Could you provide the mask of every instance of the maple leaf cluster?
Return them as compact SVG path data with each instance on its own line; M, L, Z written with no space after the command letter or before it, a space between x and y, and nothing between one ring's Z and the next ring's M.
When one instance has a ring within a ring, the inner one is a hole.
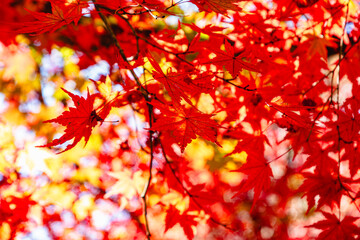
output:
M5 107L1 108L0 127L4 133L0 151L0 232L4 239L37 238L33 229L40 229L51 239L325 239L358 239L360 235L360 149L360 53L360 2L356 0L275 0L271 1L201 0L180 1L134 0L55 0L21 1L3 0L0 6L1 36L0 55L1 99Z

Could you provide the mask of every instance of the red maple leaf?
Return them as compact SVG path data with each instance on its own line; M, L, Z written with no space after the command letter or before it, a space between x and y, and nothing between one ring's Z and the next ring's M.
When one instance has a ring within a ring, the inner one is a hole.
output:
M188 143L195 139L197 135L204 138L206 140L214 142L219 145L219 144L216 140L217 131L216 130L219 126L215 121L211 119L212 115L202 113L194 107L187 109L183 107L185 106L175 104L173 107L167 106L162 106L161 104L157 104L151 103L156 109L160 110L161 115L152 126L152 130L156 130L160 131L169 137L173 138L180 147L182 152L183 152Z
M320 145L317 143L312 143L311 146L313 148L309 148L310 154L306 161L302 167L304 169L310 168L315 166L315 169L316 173L325 174L330 170L328 169L336 169L337 167L337 163L334 159L329 156L330 148L328 148L322 149Z
M338 219L338 217L332 214L322 211L322 213L326 219L305 227L311 227L324 230L317 236L316 240L317 239L336 240L348 240L355 239L360 236L360 231L358 227L354 222L359 219L357 217L347 216L342 220Z
M209 35L209 36L218 37L223 37L222 31L225 29L227 28L211 25L212 24L206 25L202 28L193 23L189 24L187 23L183 23L181 24L189 27L193 30L199 33L203 33Z
M263 156L259 156L249 155L247 161L241 168L235 171L246 173L248 177L242 184L239 190L238 188L239 193L248 191L252 189L254 190L254 198L252 206L250 212L252 210L256 202L259 198L260 194L263 190L267 190L270 186L271 182L271 177L273 177L273 174L269 164Z
M195 216L194 215L190 215L185 212L181 215L180 212L175 206L171 205L169 209L167 210L167 214L165 220L165 232L176 225L178 223L179 223L188 239L192 239L194 238L194 234L192 229L191 226L196 226L197 222L194 220Z
M65 134L49 143L38 147L50 147L62 144L74 138L73 143L67 146L63 151L59 152L60 153L64 152L72 148L84 137L85 139L85 146L88 141L92 131L93 127L95 127L99 121L103 123L103 120L108 114L110 110L109 107L105 107L102 105L98 113L93 109L93 105L97 94L90 95L89 90L86 98L75 95L68 91L62 88L62 90L68 94L71 98L75 105L75 107L70 107L68 111L63 112L62 115L58 116L57 118L45 121L45 123L52 122L60 124L66 126Z
M309 7L313 5L317 2L319 1L317 0L293 0L299 8L304 8Z
M19 23L18 26L20 27L16 32L22 33L41 34L47 32L53 32L58 29L64 26L73 22L76 24L83 15L81 11L82 7L87 6L80 1L76 3L69 4L68 6L64 6L58 5L59 1L55 0L51 0L52 9L52 13L33 12L29 11L30 13L37 21Z
M192 0L191 2L195 4L199 9L207 12L211 12L213 11L222 14L226 14L227 9L228 10L239 11L242 9L235 3L241 2L238 0Z
M236 53L235 50L234 46L232 46L226 39L225 44L225 51L211 49L217 56L209 61L204 63L205 64L214 64L220 67L225 67L225 68L231 75L234 78L238 75L241 70L244 69L257 72L259 71L254 64L251 63L246 61L245 60L248 51L244 51L240 53Z
M134 1L136 2L140 5L146 9L154 10L158 12L169 14L171 14L171 13L167 11L163 1L155 0L141 0L139 1Z
M0 218L0 223L7 222L13 227L15 228L17 227L21 227L20 224L28 219L27 214L31 205L33 205L36 203L34 201L30 200L30 196L17 197L13 196L9 196L5 198L0 198L0 209L1 213Z
M314 173L305 172L301 174L306 178L304 182L298 190L298 192L304 192L303 198L306 195L308 204L308 213L311 208L315 206L315 200L316 196L319 196L318 203L316 209L318 209L325 205L331 206L335 205L339 206L342 196L348 192L352 192L350 184L352 183L352 179L341 176L339 178L336 173L331 173L329 168L327 172L323 171L315 174Z
M244 151L249 155L257 155L264 152L264 143L267 143L270 147L270 143L268 139L264 134L260 134L259 136L254 136L240 131L239 129L238 131L234 130L234 131L228 134L230 136L234 138L239 138L240 135L240 137L239 141L232 152L227 155L230 155L234 153L239 153L243 151Z
M160 66L150 54L148 54L148 58L151 64L155 70L152 74L155 79L163 84L169 95L173 100L180 104L182 98L191 105L193 105L190 99L190 95L195 95L210 89L212 88L211 82L208 80L212 78L212 76L208 74L198 74L195 79L190 78L196 73L186 72L188 71L182 72L173 72L172 68L168 68L167 74L164 74Z

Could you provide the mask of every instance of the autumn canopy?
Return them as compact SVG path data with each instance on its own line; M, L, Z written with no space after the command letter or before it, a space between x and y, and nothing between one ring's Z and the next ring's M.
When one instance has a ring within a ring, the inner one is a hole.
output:
M360 239L360 0L165 0L1 0L0 8L0 239L9 240L92 239L282 239Z

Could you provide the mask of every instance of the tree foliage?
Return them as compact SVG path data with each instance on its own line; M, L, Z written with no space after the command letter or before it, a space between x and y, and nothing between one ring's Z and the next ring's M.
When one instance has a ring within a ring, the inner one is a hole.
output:
M3 0L0 4L1 33L0 38L0 130L0 235L2 239L359 239L360 209L360 133L360 8L358 0L257 0L253 1L219 0L160 1L156 0Z

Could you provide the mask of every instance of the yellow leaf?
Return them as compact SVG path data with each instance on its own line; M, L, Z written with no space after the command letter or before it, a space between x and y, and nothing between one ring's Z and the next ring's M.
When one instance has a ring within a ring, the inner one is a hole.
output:
M83 220L88 216L90 211L93 209L94 205L94 197L88 194L89 195L83 195L80 199L75 202L72 208L73 211L78 221L82 221Z
M170 204L176 206L179 210L183 211L185 208L186 205L187 207L189 203L189 199L185 197L180 193L175 191L172 191L166 194L161 197L161 202L163 202L165 204Z
M11 236L11 229L10 225L6 222L3 222L0 226L0 235L2 240L9 240Z
M19 47L14 45L10 45L9 47L2 56L6 59L5 64L3 78L5 81L14 77L17 84L29 84L29 80L33 79L36 74L36 64L33 58L29 49Z
M69 187L67 183L62 183L60 184L50 184L46 185L34 192L32 196L35 201L41 201L45 204L53 204L58 206L64 209L69 209L72 207L73 203L77 197L75 193L69 191Z
M112 91L112 82L108 74L105 81L105 83L100 83L98 87L101 94L103 96L108 98L109 97L113 94L115 94Z
M195 170L201 170L205 168L206 166L207 161L208 161L214 158L214 147L199 138L198 138L194 140L187 146L187 147L185 151L187 155L192 156L190 157L197 160L191 162L191 167Z
M105 198L107 198L113 195L120 194L124 196L125 198L130 199L140 194L144 188L145 184L147 180L141 176L141 172L139 171L132 174L132 172L128 170L124 170L121 172L110 172L107 174L119 180L110 188L110 190L105 194Z
M228 170L221 169L220 172L220 177L221 181L225 182L231 185L232 186L238 186L241 182L243 179L244 174L243 174L239 172L232 172Z
M51 159L55 156L52 152L47 149L35 147L41 145L41 143L37 141L33 141L35 142L27 142L25 145L24 149L23 149L18 152L18 156L16 162L16 166L24 170L30 174L30 176L36 175L39 172L49 173L50 171L47 167L45 160L47 159Z
M102 174L102 171L99 169L95 167L90 167L86 168L80 168L72 178L74 180L80 182L88 182L92 184L93 186L97 187L101 184L100 183L99 179Z
M212 97L208 94L206 94L202 93L198 101L198 106L197 106L200 111L207 114L212 114L214 111L215 110L214 105L214 101Z
M9 169L13 168L12 167L12 164L6 160L5 156L7 155L3 153L3 150L0 154L0 174L1 172L4 176L6 174L6 170Z
M64 161L59 157L53 157L55 158L51 158L45 159L45 163L47 166L48 171L46 173L50 179L54 182L59 182L63 180L64 178L64 177L59 170L63 167L64 163Z
M9 126L4 124L0 124L0 131L2 134L0 140L0 145L2 150L0 152L0 171L3 175L4 174L6 173L6 169L10 169L13 168L13 164L15 153L16 148L14 144L14 138L12 132L12 128Z
M11 123L13 125L21 125L27 122L25 122L24 114L19 111L18 109L10 107L6 112L2 114L2 118L7 122Z

